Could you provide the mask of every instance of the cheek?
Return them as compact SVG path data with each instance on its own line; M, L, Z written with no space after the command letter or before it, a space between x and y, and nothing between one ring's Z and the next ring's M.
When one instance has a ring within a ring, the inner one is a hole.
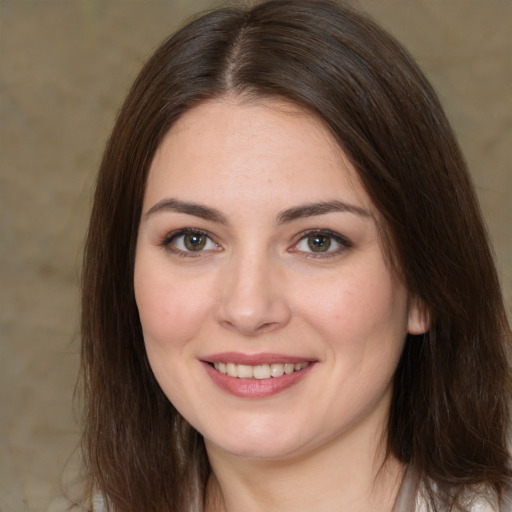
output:
M296 296L301 303L296 307L316 330L323 333L324 337L330 341L332 348L337 349L341 344L346 349L366 355L368 350L382 350L386 346L401 346L407 331L407 295L405 289L390 276L386 268L378 265L369 265L357 272L342 273L335 278L298 291Z
M136 301L146 344L159 345L163 348L171 348L184 343L192 337L201 324L200 319L207 315L209 294L203 287L194 285L194 281L181 279L158 272L154 266L140 264L135 267L134 281Z

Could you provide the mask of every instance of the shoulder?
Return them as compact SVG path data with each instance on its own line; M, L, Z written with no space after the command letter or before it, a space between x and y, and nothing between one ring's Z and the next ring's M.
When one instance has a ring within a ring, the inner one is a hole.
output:
M467 491L461 498L461 502L466 512L512 512L512 494L510 490L503 495L500 501L495 492L484 487L480 487L472 491ZM422 490L424 489L420 483L420 488L417 494L415 512L431 512L426 495Z
M93 497L92 504L92 512L106 512L107 510L104 497L99 493Z
M512 512L512 486L507 489L507 490L502 497L502 499L500 505L499 512Z
M409 467L406 472L393 512L431 512L432 508L430 504L429 495L427 487L435 492L436 485L432 484L428 486L424 482L413 468ZM500 501L494 491L484 486L480 486L472 490L465 491L460 500L464 510L468 512L512 512L512 488L507 489Z

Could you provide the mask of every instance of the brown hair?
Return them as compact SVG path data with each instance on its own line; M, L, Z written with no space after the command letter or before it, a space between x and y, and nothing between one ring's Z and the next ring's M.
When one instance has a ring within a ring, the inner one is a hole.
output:
M410 292L424 303L432 326L426 335L409 336L396 374L388 432L388 450L405 463L412 463L425 480L433 508L456 503L459 492L484 484L500 493L510 478L505 436L509 422L510 374L505 352L509 334L499 283L475 194L462 155L434 91L404 48L366 17L347 7L325 0L273 0L248 8L221 8L194 20L161 45L142 70L120 111L101 165L89 229L83 270L82 359L81 379L86 401L83 447L88 477L88 493L100 492L115 511L201 511L209 466L201 436L179 415L159 387L148 364L133 289L134 253L145 185L151 160L165 133L187 111L203 101L230 93L287 99L323 120L348 156L381 217L390 262Z

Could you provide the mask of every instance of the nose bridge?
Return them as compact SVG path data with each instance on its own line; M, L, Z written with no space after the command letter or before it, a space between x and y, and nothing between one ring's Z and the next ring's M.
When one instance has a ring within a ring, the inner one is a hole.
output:
M264 249L245 247L233 255L223 277L221 297L217 313L219 322L226 327L247 335L252 335L273 330L285 325L290 320L290 310L283 289L282 274L279 270L279 264Z

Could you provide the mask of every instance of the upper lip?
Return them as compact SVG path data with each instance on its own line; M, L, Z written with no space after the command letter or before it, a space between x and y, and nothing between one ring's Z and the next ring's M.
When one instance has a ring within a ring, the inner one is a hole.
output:
M236 352L223 352L201 357L201 360L210 363L230 363L254 366L265 364L270 364L301 363L314 361L314 359L304 357L272 353L268 353L248 354Z

